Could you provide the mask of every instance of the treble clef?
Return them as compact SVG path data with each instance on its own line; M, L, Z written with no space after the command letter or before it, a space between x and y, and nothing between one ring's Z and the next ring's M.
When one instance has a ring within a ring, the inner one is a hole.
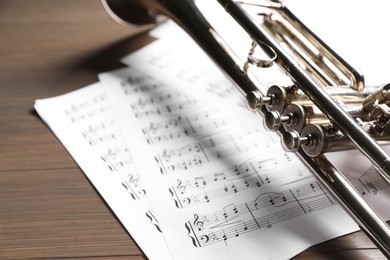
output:
M185 194L186 192L186 185L183 185L182 180L178 179L177 182L178 182L177 187L177 188L180 192L181 194Z
M202 231L204 229L203 226L204 222L200 220L199 221L199 216L198 214L194 214L194 217L195 219L193 223L198 229L198 231Z

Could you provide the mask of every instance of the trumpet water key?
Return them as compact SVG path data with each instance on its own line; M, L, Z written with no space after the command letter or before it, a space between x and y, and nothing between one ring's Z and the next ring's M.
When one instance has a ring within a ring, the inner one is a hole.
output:
M190 35L208 55L227 75L246 98L249 108L271 118L270 128L279 131L282 137L283 146L288 150L296 151L297 154L313 173L334 195L345 209L385 255L390 259L390 228L361 197L357 191L345 177L326 157L326 153L335 150L347 150L354 147L362 152L376 166L384 180L390 183L390 157L375 139L388 140L390 116L390 85L384 85L377 88L365 86L363 74L351 65L333 50L293 14L285 4L277 0L247 1L217 0L228 16L231 16L253 41L248 48L249 55L244 62L235 56L230 45L218 33L197 7L193 0L102 0L103 5L116 21L127 24L152 23L159 14L170 17ZM290 78L294 85L287 87L276 86L264 87L250 72L255 69L260 70L275 65ZM295 111L300 111L302 119L289 133L281 124L293 124ZM256 55L259 48L264 54L265 59ZM349 104L359 105L359 109L349 109ZM296 110L290 111L292 107Z

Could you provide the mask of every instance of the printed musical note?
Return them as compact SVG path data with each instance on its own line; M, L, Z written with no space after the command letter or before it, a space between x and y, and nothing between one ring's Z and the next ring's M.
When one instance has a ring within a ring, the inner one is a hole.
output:
M281 222L331 206L336 203L333 198L322 189L318 183L309 183L299 187L276 193L269 192L260 194L254 201L249 201L241 205L230 204L226 206L220 211L207 214L203 214L201 230L193 228L195 221L199 221L198 218L189 221L184 225L188 231L194 246L201 247L222 241L226 242L228 239L235 238L246 233L264 228L268 229ZM215 221L210 221L210 219L215 219Z
M166 85L162 82L157 82L156 79L153 79L143 74L136 74L132 73L134 74L128 75L120 83L121 88L123 93L126 95L132 95L138 93L154 91L154 90L159 89L166 87Z
M377 195L380 190L384 190L390 187L390 184L385 180L377 174L377 171L373 166L366 170L359 178L350 177L350 179L351 183L355 186L358 192L363 196L372 195Z
M199 203L205 203L238 193L252 189L259 189L265 185L269 185L273 182L277 182L284 178L292 179L295 176L281 177L278 173L281 171L286 171L292 166L294 162L283 166L279 165L279 171L273 171L267 174L268 170L260 166L265 161L267 165L268 160L263 157L259 158L256 157L246 161L238 166L233 166L222 171L201 176L190 179L178 179L177 184L170 187L169 189L176 206L180 208L195 206ZM270 154L269 156L273 158L277 157L279 154ZM306 172L306 176L310 173Z
M175 171L183 171L188 170L194 167L198 167L214 161L238 155L238 154L248 152L253 152L255 148L260 148L260 146L269 143L268 137L252 135L247 137L244 141L241 134L220 134L203 138L200 142L183 146L176 149L163 149L161 153L155 156L155 159L159 165L161 172L165 174ZM262 166L266 162L259 162L258 164ZM262 146L261 150L263 150L267 147Z
M146 138L149 144L154 144L160 142L169 141L179 139L186 137L194 137L205 136L215 132L220 131L225 127L227 127L226 119L219 117L215 118L215 116L209 116L208 113L202 114L203 118L199 118L201 112L196 111L196 113L185 114L181 113L181 115L168 118L167 120L155 122L155 121L149 123L149 125L143 128L142 131Z
M83 100L83 101L79 103L75 103L64 109L64 113L67 117L72 123L81 123L92 118L99 116L103 113L107 112L111 110L111 105L108 103L106 94L102 94L100 95L94 96L87 100Z
M160 93L155 97L147 97L143 98L141 97L135 102L131 104L131 109L136 118L143 118L153 116L160 116L164 117L171 116L178 116L184 113L187 113L194 109L199 103L194 99L188 98L187 96L178 94L172 91L166 91L165 93Z

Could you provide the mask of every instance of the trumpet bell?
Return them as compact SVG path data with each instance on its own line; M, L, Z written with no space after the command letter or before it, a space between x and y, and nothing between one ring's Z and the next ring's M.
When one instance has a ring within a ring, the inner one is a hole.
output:
M149 25L157 23L156 16L150 13L149 9L143 6L136 0L101 0L103 6L107 13L117 22L124 25L129 26L134 26Z

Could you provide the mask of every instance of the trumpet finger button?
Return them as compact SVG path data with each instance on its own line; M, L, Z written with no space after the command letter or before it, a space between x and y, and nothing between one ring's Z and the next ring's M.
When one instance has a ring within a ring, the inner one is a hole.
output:
M297 151L301 146L303 144L307 143L308 139L308 137L301 137L299 133L296 131L290 131L284 133L281 140L282 140L282 146L285 151Z
M261 109L265 104L268 104L272 102L271 97L265 96L264 96L257 90L253 91L252 91L246 94L246 101L247 107L253 111L257 111Z
M288 116L281 115L279 112L275 111L269 111L264 114L264 126L267 130L272 131L276 131L285 123L286 123L290 121L290 117Z

